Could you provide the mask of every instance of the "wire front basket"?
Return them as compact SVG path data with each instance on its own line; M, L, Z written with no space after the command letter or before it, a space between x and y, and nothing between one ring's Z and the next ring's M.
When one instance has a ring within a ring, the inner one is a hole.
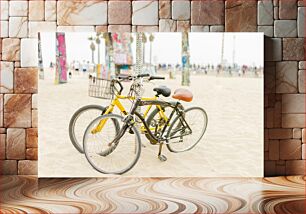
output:
M90 77L89 80L89 86L88 93L90 97L92 97L104 99L112 99L114 94L114 87L111 80L103 79L102 78Z

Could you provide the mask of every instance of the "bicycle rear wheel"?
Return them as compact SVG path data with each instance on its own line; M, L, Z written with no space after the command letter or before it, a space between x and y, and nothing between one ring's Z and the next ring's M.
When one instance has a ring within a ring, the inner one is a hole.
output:
M100 115L102 115L105 110L105 107L98 105L86 105L77 110L73 115L70 120L69 125L69 136L71 141L73 145L80 153L84 153L83 146L83 136L86 129L89 123L94 119ZM117 130L118 132L119 128L116 120L112 121L117 125Z
M109 114L107 115L99 116L90 123L87 128L84 135L83 146L85 155L88 161L94 169L102 173L107 174L122 174L130 170L137 162L140 156L141 148L141 141L139 133L137 129L133 126L128 127L128 130L122 131L123 127L125 124L123 121L123 117L119 115ZM106 120L102 130L94 134L92 132L93 129L97 127L101 120ZM119 133L117 133L113 120L117 120L120 128ZM118 135L122 132L123 134L119 139ZM128 132L130 128L133 132ZM118 142L114 140L118 138Z
M169 143L167 147L169 151L177 153L186 151L190 150L195 147L202 138L207 128L208 118L205 110L199 107L192 107L184 110L184 115L175 117L168 130L167 137L170 138ZM191 132L185 123L186 121L191 130ZM185 121L181 118L184 117Z

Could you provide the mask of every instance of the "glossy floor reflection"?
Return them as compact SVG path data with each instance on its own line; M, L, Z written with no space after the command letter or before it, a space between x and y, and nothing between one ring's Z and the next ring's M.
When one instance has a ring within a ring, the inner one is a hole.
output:
M294 214L305 213L305 177L299 176L267 178L262 179L244 178L170 178L166 179L152 178L112 178L68 179L38 179L34 177L24 176L4 176L0 178L1 196L1 206L0 213L6 213L13 212L42 213L46 212L55 213L108 213L112 212L117 213L142 213L146 212L155 213L159 212L168 213L178 212L187 213L274 213L292 213Z

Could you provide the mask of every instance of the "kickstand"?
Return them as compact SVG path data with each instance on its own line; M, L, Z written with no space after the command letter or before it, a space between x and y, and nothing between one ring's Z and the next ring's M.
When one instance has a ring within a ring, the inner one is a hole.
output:
M160 143L159 146L158 159L163 162L167 160L167 157L161 154L163 145L163 143Z

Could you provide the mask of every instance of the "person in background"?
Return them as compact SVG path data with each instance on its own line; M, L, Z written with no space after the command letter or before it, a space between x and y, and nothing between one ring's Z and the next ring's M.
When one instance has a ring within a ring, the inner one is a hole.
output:
M230 76L232 76L232 67L230 66L228 66L228 71Z
M71 62L68 69L69 69L69 77L71 80L72 76L72 72L74 69L74 62Z
M219 73L220 73L222 68L221 64L218 64L217 67L217 75L219 75Z
M254 70L255 76L258 77L259 76L258 73L258 69L255 65Z
M74 60L73 62L74 64L74 70L78 73L79 73L80 67L80 63L79 62Z
M84 74L87 70L86 62L87 61L83 60L82 65L82 70Z
M246 75L247 67L246 65L243 65L242 70L242 75L245 76Z
M241 77L242 75L242 69L244 68L240 67L242 68L239 68L238 72L238 76Z
M90 72L90 66L91 68L90 64L90 63L91 62L87 61L86 66L86 71L89 72Z

